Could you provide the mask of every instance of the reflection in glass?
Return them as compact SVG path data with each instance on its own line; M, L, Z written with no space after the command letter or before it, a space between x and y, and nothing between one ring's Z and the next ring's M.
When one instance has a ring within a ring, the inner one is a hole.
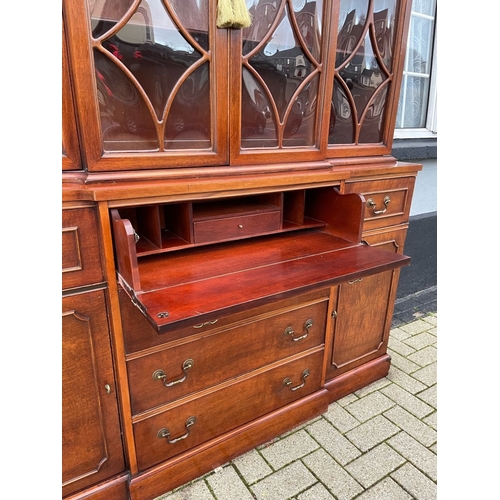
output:
M162 0L144 0L123 19L133 2L111 2L103 0L88 0L91 4L93 36L103 35L100 49L110 56L108 57L95 50L96 75L99 82L99 74L110 76L98 86L107 85L104 93L107 97L100 99L101 119L103 127L110 118L114 124L111 128L107 127L104 142L104 150L118 151L125 140L133 144L134 149L145 150L169 148L210 147L209 61L205 51L208 50L208 3L195 0L171 0L168 4L171 8L170 12ZM122 98L118 105L118 96L123 94L131 94L126 100ZM190 120L200 123L197 127L190 126ZM183 141L177 141L182 131ZM176 146L170 143L176 137ZM200 143L201 131L204 139ZM189 147L189 139L194 140ZM159 140L163 135L165 142Z
M377 143L382 141L382 128L387 94L388 86L385 86L378 91L367 109L366 114L362 123L359 138L359 143Z
M267 117L261 142L263 147L276 147L281 140L283 146L309 146L314 144L317 93L319 78L313 75L318 69L321 53L321 28L322 2L301 0L292 1L293 10L285 0L277 1L248 0L247 4L253 19L252 26L243 30L243 40L242 53L248 60L243 66L243 88L242 121L249 120L245 116L245 111L252 103L260 101L265 103L259 107ZM242 136L242 147L249 147L249 133L253 133L251 127L243 127ZM257 86L259 94L258 99L252 97L249 104L247 95ZM262 81L251 73L250 68L256 72ZM270 31L272 25L276 26L274 30ZM273 138L267 141L269 134Z
M354 131L353 124L353 113L349 99L342 85L336 80L334 86L331 112L329 132L329 144L347 144L352 143L354 139L353 135Z
M390 70L392 65L392 57L395 28L396 4L396 0L374 0L374 27L378 50L379 50L383 62L387 69Z
M364 35L366 22L368 13L368 8L369 0L342 0L340 6L338 30L336 64L337 68L349 58Z

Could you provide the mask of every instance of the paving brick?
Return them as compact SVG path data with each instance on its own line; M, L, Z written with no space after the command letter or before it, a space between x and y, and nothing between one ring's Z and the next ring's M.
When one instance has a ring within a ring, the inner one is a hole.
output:
M386 378L400 386L412 394L415 394L420 392L427 388L427 386L413 377L407 374L395 366L391 365L389 372Z
M263 478L273 472L271 468L256 449L254 449L241 456L236 458L232 462L237 468L240 473L248 484L251 484Z
M391 357L391 365L395 366L401 370L405 373L410 374L422 368L422 366L411 361L389 348L388 347L388 352Z
M389 337L388 346L391 349L399 354L403 356L407 356L410 354L415 353L416 349L408 345L404 342L392 337ZM410 337L408 340L412 339Z
M379 392L375 392L357 400L344 408L362 423L392 407L395 403L385 395Z
M397 339L398 341L402 341L410 337L411 335L409 332L405 331L398 327L391 329L389 339L394 338L392 339Z
M360 424L360 422L349 413L341 406L336 402L329 405L327 412L322 416L333 424L340 432L344 433Z
M412 500L412 497L399 486L395 481L388 477L376 484L359 496L356 500Z
M386 444L382 443L368 452L364 454L346 466L345 469L359 482L366 488L370 487L375 483L380 480L405 462L404 458Z
M437 480L437 455L431 451L406 433L403 431L390 439L386 442L421 471L435 481Z
M391 477L395 480L417 500L435 500L437 497L437 487L435 483L427 477L410 463L406 463L403 467L392 473Z
M359 399L354 393L350 393L352 394L349 394L337 401L337 403L343 407L344 407L356 400Z
M437 363L433 363L412 373L412 376L418 380L429 386L431 386L437 383Z
M437 431L437 411L424 418L422 421Z
M274 443L268 447L260 450L261 454L269 464L275 470L279 469L295 460L300 458L320 447L318 443L311 438L305 430L301 430Z
M437 340L435 336L431 334L427 331L416 335L414 335L407 339L402 343L408 346L415 351L415 350L419 350L425 348L423 347L431 346L435 344ZM400 354L406 355L413 354L410 352L406 354L400 352Z
M435 326L437 326L437 314L430 314L423 318L424 322L425 321Z
M214 497L210 491L204 480L198 480L188 485L178 489L174 492L163 495L154 500L214 500Z
M258 500L281 500L289 498L303 491L317 482L315 478L302 462L297 461L249 487Z
M363 491L362 486L335 461L332 457L327 454L325 450L321 449L302 459L305 464L315 475L328 490L335 496L337 500L350 500Z
M407 359L423 367L428 365L437 361L437 349L433 346L428 346L408 356Z
M420 318L416 320L401 326L400 328L404 331L405 331L411 334L416 334L424 332L428 330L429 326L428 322L424 321L424 320Z
M379 415L350 431L345 436L358 448L363 452L364 452L372 448L388 438L398 433L400 429L384 417Z
M319 442L321 446L337 460L340 464L344 465L359 456L362 453L345 437L327 421L323 419L323 420L316 422L307 428L308 432Z
M411 414L401 407L396 406L384 413L384 416L422 444L427 447L429 447L437 441L437 432L432 428Z
M385 377L383 378L378 380L357 391L355 391L355 395L359 398L361 398L386 386L390 384L390 380L389 382Z
M417 417L422 418L428 415L434 411L434 408L429 405L407 391L395 384L391 384L391 385L381 390L381 392L393 401Z
M417 397L425 402L435 408L437 408L437 385L434 385L427 389L422 391L417 394Z
M334 496L320 483L318 483L310 488L297 496L297 500L335 500Z
M233 500L236 498L239 500L253 500L255 499L232 466L227 466L207 477L206 480L209 484L217 500Z

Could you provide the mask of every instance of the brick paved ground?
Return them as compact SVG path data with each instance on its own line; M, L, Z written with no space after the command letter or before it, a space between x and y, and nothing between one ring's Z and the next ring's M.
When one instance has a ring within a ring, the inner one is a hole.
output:
M405 323L395 314L389 345L392 362L388 376L330 405L325 414L278 438L243 455L210 473L178 489L160 496L157 500L405 500L436 500L437 492L437 314L433 312L422 313L422 308L415 310L411 322Z

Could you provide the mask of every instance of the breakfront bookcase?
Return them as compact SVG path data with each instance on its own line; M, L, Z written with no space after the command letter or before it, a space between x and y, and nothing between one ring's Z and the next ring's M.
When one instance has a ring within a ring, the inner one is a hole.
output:
M62 250L63 426L62 497L69 499L116 500L151 500L324 412L332 402L386 375L390 364L387 346L400 269L411 261L403 252L415 179L422 165L398 162L390 155L410 12L409 0L247 0L251 26L218 28L218 5L216 0L62 0Z

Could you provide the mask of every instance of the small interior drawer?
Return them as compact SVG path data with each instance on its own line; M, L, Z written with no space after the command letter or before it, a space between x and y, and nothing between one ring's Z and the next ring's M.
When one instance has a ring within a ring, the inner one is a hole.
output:
M235 377L296 354L324 343L328 299L324 296L313 303L300 305L290 310L264 314L218 332L209 334L204 331L191 329L191 336L179 342L175 346L146 355L129 356L127 362L133 415L154 408Z
M64 289L87 285L103 281L103 274L101 266L97 229L97 218L93 207L66 209L62 211L62 285Z
M230 384L222 384L212 391L205 391L203 395L148 416L134 423L134 432L139 469L143 470L205 442L308 395L320 389L322 377L323 348L317 348L308 352L303 356L294 358L287 363L269 366L267 370L261 370L236 379Z
M237 238L253 236L279 230L281 223L281 212L277 210L267 212L244 215L240 215L216 219L194 221L194 241L196 244L228 240Z
M405 177L403 178L397 178L372 181L363 181L346 183L346 193L358 192L365 197L364 222L363 230L367 230L400 224L408 222L415 181L415 177Z

